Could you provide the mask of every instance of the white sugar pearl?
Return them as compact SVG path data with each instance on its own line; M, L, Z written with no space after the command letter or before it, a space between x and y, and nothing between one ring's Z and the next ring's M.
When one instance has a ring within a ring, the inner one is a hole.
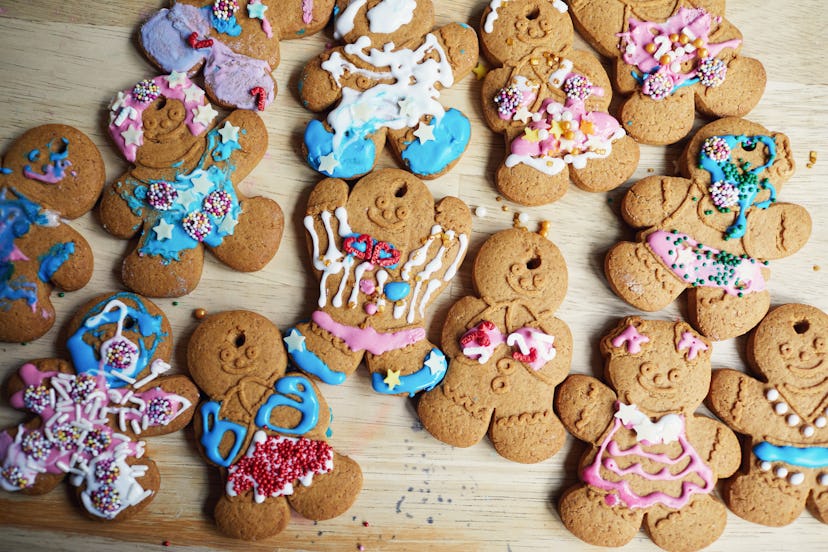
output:
M800 417L798 415L794 414L790 414L786 419L787 424L792 427L797 425L800 421Z
M818 478L818 482L819 484L824 486L828 486L828 474L821 474Z
M771 468L771 463L767 461L763 461L762 463L761 461L760 468L764 471L769 471ZM826 476L826 480L828 480L828 476Z
M681 64L679 62L675 61L670 64L670 70L675 73L679 72L681 68Z
M807 426L803 426L802 431L801 429L802 434L806 437L811 437L814 435L815 431L814 427L809 425L805 425Z
M827 421L825 417L819 416L814 422L815 426L818 428L822 428L826 426Z
M788 410L788 406L785 402L780 402L775 404L774 409L776 413L780 415L785 414Z
M523 212L518 215L518 220L520 223L525 225L529 220L529 216L527 213Z
M483 217L487 216L488 212L487 208L484 206L477 206L475 210L475 215L479 217Z
M768 389L765 395L768 401L776 401L779 397L779 391L774 388L770 388L772 389Z
M775 472L776 476L782 478L786 477L788 475L788 471L785 467L780 467L775 470Z
M805 477L803 473L801 473L797 472L797 473L790 474L789 481L792 485L799 485L803 483L805 479Z

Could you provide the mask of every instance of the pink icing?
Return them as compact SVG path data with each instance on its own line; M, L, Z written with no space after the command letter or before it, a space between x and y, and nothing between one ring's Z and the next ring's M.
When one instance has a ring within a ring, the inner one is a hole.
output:
M703 9L681 7L677 13L662 23L640 21L636 19L629 19L629 31L617 35L621 38L622 57L627 64L637 67L640 71L646 74L661 66L660 57L665 54L671 56L671 63L661 67L676 86L696 76L698 71L695 66L688 72L682 74L680 65L684 62L698 58L698 49L691 45L694 39L701 39L703 48L707 49L709 57L713 57L726 48L736 48L741 42L738 38L719 43L709 44L709 37L714 20L712 16ZM669 40L669 35L683 33L690 38L690 46L673 44ZM650 43L657 49L652 53L647 52L645 48ZM721 19L717 17L716 23Z
M352 351L364 350L374 355L378 355L414 344L424 339L426 335L424 328L418 327L393 332L381 333L370 327L361 328L342 324L335 321L330 315L323 311L317 310L311 316L313 322L336 337L342 339Z
M745 293L758 292L765 290L765 281L761 271L763 263L746 256L741 257L707 246L701 245L687 234L657 230L647 236L647 243L655 255L681 279L689 285L722 288L727 294L740 296Z
M683 508L694 494L706 494L712 491L714 484L713 472L704 462L687 439L684 416L677 416L681 421L681 427L677 439L682 449L679 455L673 458L666 454L646 452L646 446L638 443L627 449L621 449L614 437L623 424L616 413L613 428L601 444L593 462L583 469L581 475L583 481L589 485L611 492L604 500L609 505L617 504L619 500L629 508L645 508L658 504L677 509ZM680 496L674 496L658 491L642 496L633 491L630 484L631 478L639 478L646 481L682 481ZM620 468L618 460L636 456L664 467L654 473L644 470L640 463L631 463L627 468ZM606 480L601 471L606 470L621 479L617 481ZM686 467L676 474L671 473L670 468L686 462ZM690 476L696 476L703 481L703 486L691 480Z
M109 130L111 136L128 161L135 161L137 149L143 144L143 127L142 114L145 109L153 105L153 101L143 102L138 100L130 88L119 93L118 98L112 103ZM188 100L184 92L193 87L200 89L185 75L181 75L181 83L171 87L166 76L157 76L150 81L158 87L160 95L168 99L181 101L185 108L185 117L184 122L193 136L199 135L206 130L206 126L194 120L199 107L208 103L203 94L199 95L199 100ZM133 130L139 133L138 144L128 144L122 133Z
M261 19L261 24L262 30L268 38L272 38L273 36L272 28L270 23L266 16L262 16ZM262 0L249 0L248 4L254 5L263 3Z
M376 291L376 287L374 281L370 279L361 279L359 283L359 287L360 291L367 295L371 295Z
M463 354L473 360L477 360L482 364L488 362L497 347L505 343L513 348L512 357L526 364L536 371L541 369L544 365L555 357L554 338L538 329L529 327L521 328L507 335L503 334L491 321L484 321L462 335L460 339Z
M699 351L705 351L709 349L708 345L696 337L691 332L687 331L682 333L681 337L677 345L677 350L680 352L688 348L688 352L687 356L688 360L692 360L696 358Z
M64 177L64 172L56 170L55 165L50 165L46 168L44 173L39 173L32 171L27 167L24 167L23 173L24 177L45 183L54 184L60 182ZM60 168L63 169L70 164L68 161L64 161Z
M310 24L313 18L313 0L302 0L303 23Z
M639 353L641 349L641 343L646 343L650 341L649 337L638 332L637 328L630 324L624 331L611 340L612 347L619 347L626 344L627 352L633 354Z

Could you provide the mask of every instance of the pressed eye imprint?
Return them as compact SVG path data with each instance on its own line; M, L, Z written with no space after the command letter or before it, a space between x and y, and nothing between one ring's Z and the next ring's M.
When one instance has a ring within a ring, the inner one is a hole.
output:
M134 327L134 326L136 322L134 318L130 316L126 316L124 320L123 327L128 330Z
M158 100L158 101L156 105L156 109L160 111L164 109L166 105L166 98L162 96Z
M246 340L244 333L240 333L236 338L234 342L234 343L237 348L242 346L245 344Z
M810 326L808 320L804 320L795 323L793 327L795 332L800 335L805 333L808 331Z
M395 197L399 198L403 198L407 193L408 189L406 184L404 184L398 188L395 193Z
M540 257L535 257L531 259L526 263L526 267L530 270L538 269L541 265L541 261Z
M540 14L540 11L538 7L533 7L526 15L526 19L530 20L534 20L538 18Z

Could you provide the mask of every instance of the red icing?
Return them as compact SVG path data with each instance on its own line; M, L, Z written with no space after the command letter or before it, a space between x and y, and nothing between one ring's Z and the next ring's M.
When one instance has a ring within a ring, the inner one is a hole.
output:
M213 40L211 39L198 40L198 33L194 32L187 38L188 43L192 48L197 49L205 48L213 46Z
M267 91L261 86L256 86L251 89L250 92L256 99L256 104L257 110L262 111L266 108Z

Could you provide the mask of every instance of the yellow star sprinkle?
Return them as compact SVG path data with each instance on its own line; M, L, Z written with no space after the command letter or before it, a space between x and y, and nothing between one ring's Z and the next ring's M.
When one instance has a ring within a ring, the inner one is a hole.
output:
M476 66L471 70L476 76L477 80L483 79L488 72L487 68L479 61Z
M594 131L595 132L593 123L590 121L582 121L580 125L580 129L584 134L589 135L594 134Z
M539 142L539 133L537 129L531 129L527 126L524 130L525 135L525 139L530 142Z
M387 385L389 389L393 391L395 387L400 386L400 370L388 370L387 374L383 381Z

